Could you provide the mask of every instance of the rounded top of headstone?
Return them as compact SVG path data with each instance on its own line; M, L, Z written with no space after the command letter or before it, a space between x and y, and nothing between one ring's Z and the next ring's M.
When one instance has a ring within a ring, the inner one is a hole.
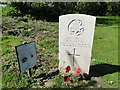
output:
M97 18L95 16L83 14L67 14L63 15L59 16L59 17L72 16L85 16L93 18Z

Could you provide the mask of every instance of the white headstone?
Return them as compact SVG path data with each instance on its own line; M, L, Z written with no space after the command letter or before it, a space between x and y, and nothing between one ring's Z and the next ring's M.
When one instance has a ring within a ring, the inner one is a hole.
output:
M37 64L37 58L35 46L34 42L29 42L31 43L27 43L22 45L16 46L16 51L19 63L20 71L23 71L33 67L33 66Z
M93 42L94 32L96 17L88 15L80 14L67 14L69 15L65 15L59 16L59 61L59 69L62 69L64 73L65 69L65 67L69 65L71 66L71 72L74 73L76 72L76 68L80 68L81 69L81 73L84 73L89 74L89 70L91 57L92 47Z

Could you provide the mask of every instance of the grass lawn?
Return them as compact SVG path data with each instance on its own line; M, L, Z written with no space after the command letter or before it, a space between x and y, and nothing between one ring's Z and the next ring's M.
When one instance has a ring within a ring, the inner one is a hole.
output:
M102 22L104 24L98 23L97 23L95 31L94 42L92 54L92 60L91 65L101 64L102 65L98 67L99 70L97 71L101 71L101 74L103 71L103 74L100 75L102 76L100 76L105 83L106 84L102 87L109 88L117 88L118 86L118 74L120 70L119 71L120 67L120 65L118 69L117 66L118 68L118 17L98 17L97 20L103 20ZM105 18L107 20L105 21L104 21ZM105 71L107 73L104 73Z
M20 88L24 87L35 88L44 88L48 86L50 88L66 88L80 86L78 83L83 84L83 82L77 82L72 84L68 83L64 83L63 78L61 78L61 74L58 74L57 71L59 62L58 57L58 22L49 22L38 20L29 20L29 22L19 21L18 18L4 17L3 18L3 37L0 37L2 39L0 43L2 46L2 87L5 88ZM118 74L120 74L120 67L118 64L118 17L97 17L95 32L94 36L93 51L92 49L91 67L90 74L94 77L100 78L102 84L101 88L117 88L118 86ZM32 70L33 75L30 79L28 74L27 76L28 71L25 71L21 73L19 72L18 63L15 50L15 46L22 44L24 41L31 42L31 41L35 41L36 45L37 55L38 61L37 59L37 64ZM92 83L92 81L84 81L84 84L87 83L87 85L83 85L83 87L87 87L88 88L92 86L93 87L97 87L98 89L98 85L96 86L94 85L88 86L88 83Z

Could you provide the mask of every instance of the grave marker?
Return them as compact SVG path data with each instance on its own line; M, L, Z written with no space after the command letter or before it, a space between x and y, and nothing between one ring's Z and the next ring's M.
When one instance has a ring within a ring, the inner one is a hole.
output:
M37 64L37 57L36 53L35 44L34 42L29 42L31 43L26 43L22 45L21 45L15 47L16 49L17 56L20 70L22 72L23 71L31 68ZM31 72L30 70L29 72Z
M59 17L59 61L59 69L62 69L64 73L64 71L65 67L69 65L71 66L71 72L74 73L76 72L76 68L81 68L81 73L84 73L89 74L90 61L91 57L92 48L94 32L96 17L88 15L80 14L70 14L66 15L63 15Z

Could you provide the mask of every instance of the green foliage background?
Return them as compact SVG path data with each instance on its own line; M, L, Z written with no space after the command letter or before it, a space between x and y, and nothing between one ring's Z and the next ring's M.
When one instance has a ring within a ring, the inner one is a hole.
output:
M39 19L43 19L49 21L58 21L58 17L61 15L73 13L83 14L87 14L97 16L119 16L120 14L120 2L9 2L11 3L6 3L7 5L7 7L3 8L4 13L2 14L5 15L22 16L33 17Z

